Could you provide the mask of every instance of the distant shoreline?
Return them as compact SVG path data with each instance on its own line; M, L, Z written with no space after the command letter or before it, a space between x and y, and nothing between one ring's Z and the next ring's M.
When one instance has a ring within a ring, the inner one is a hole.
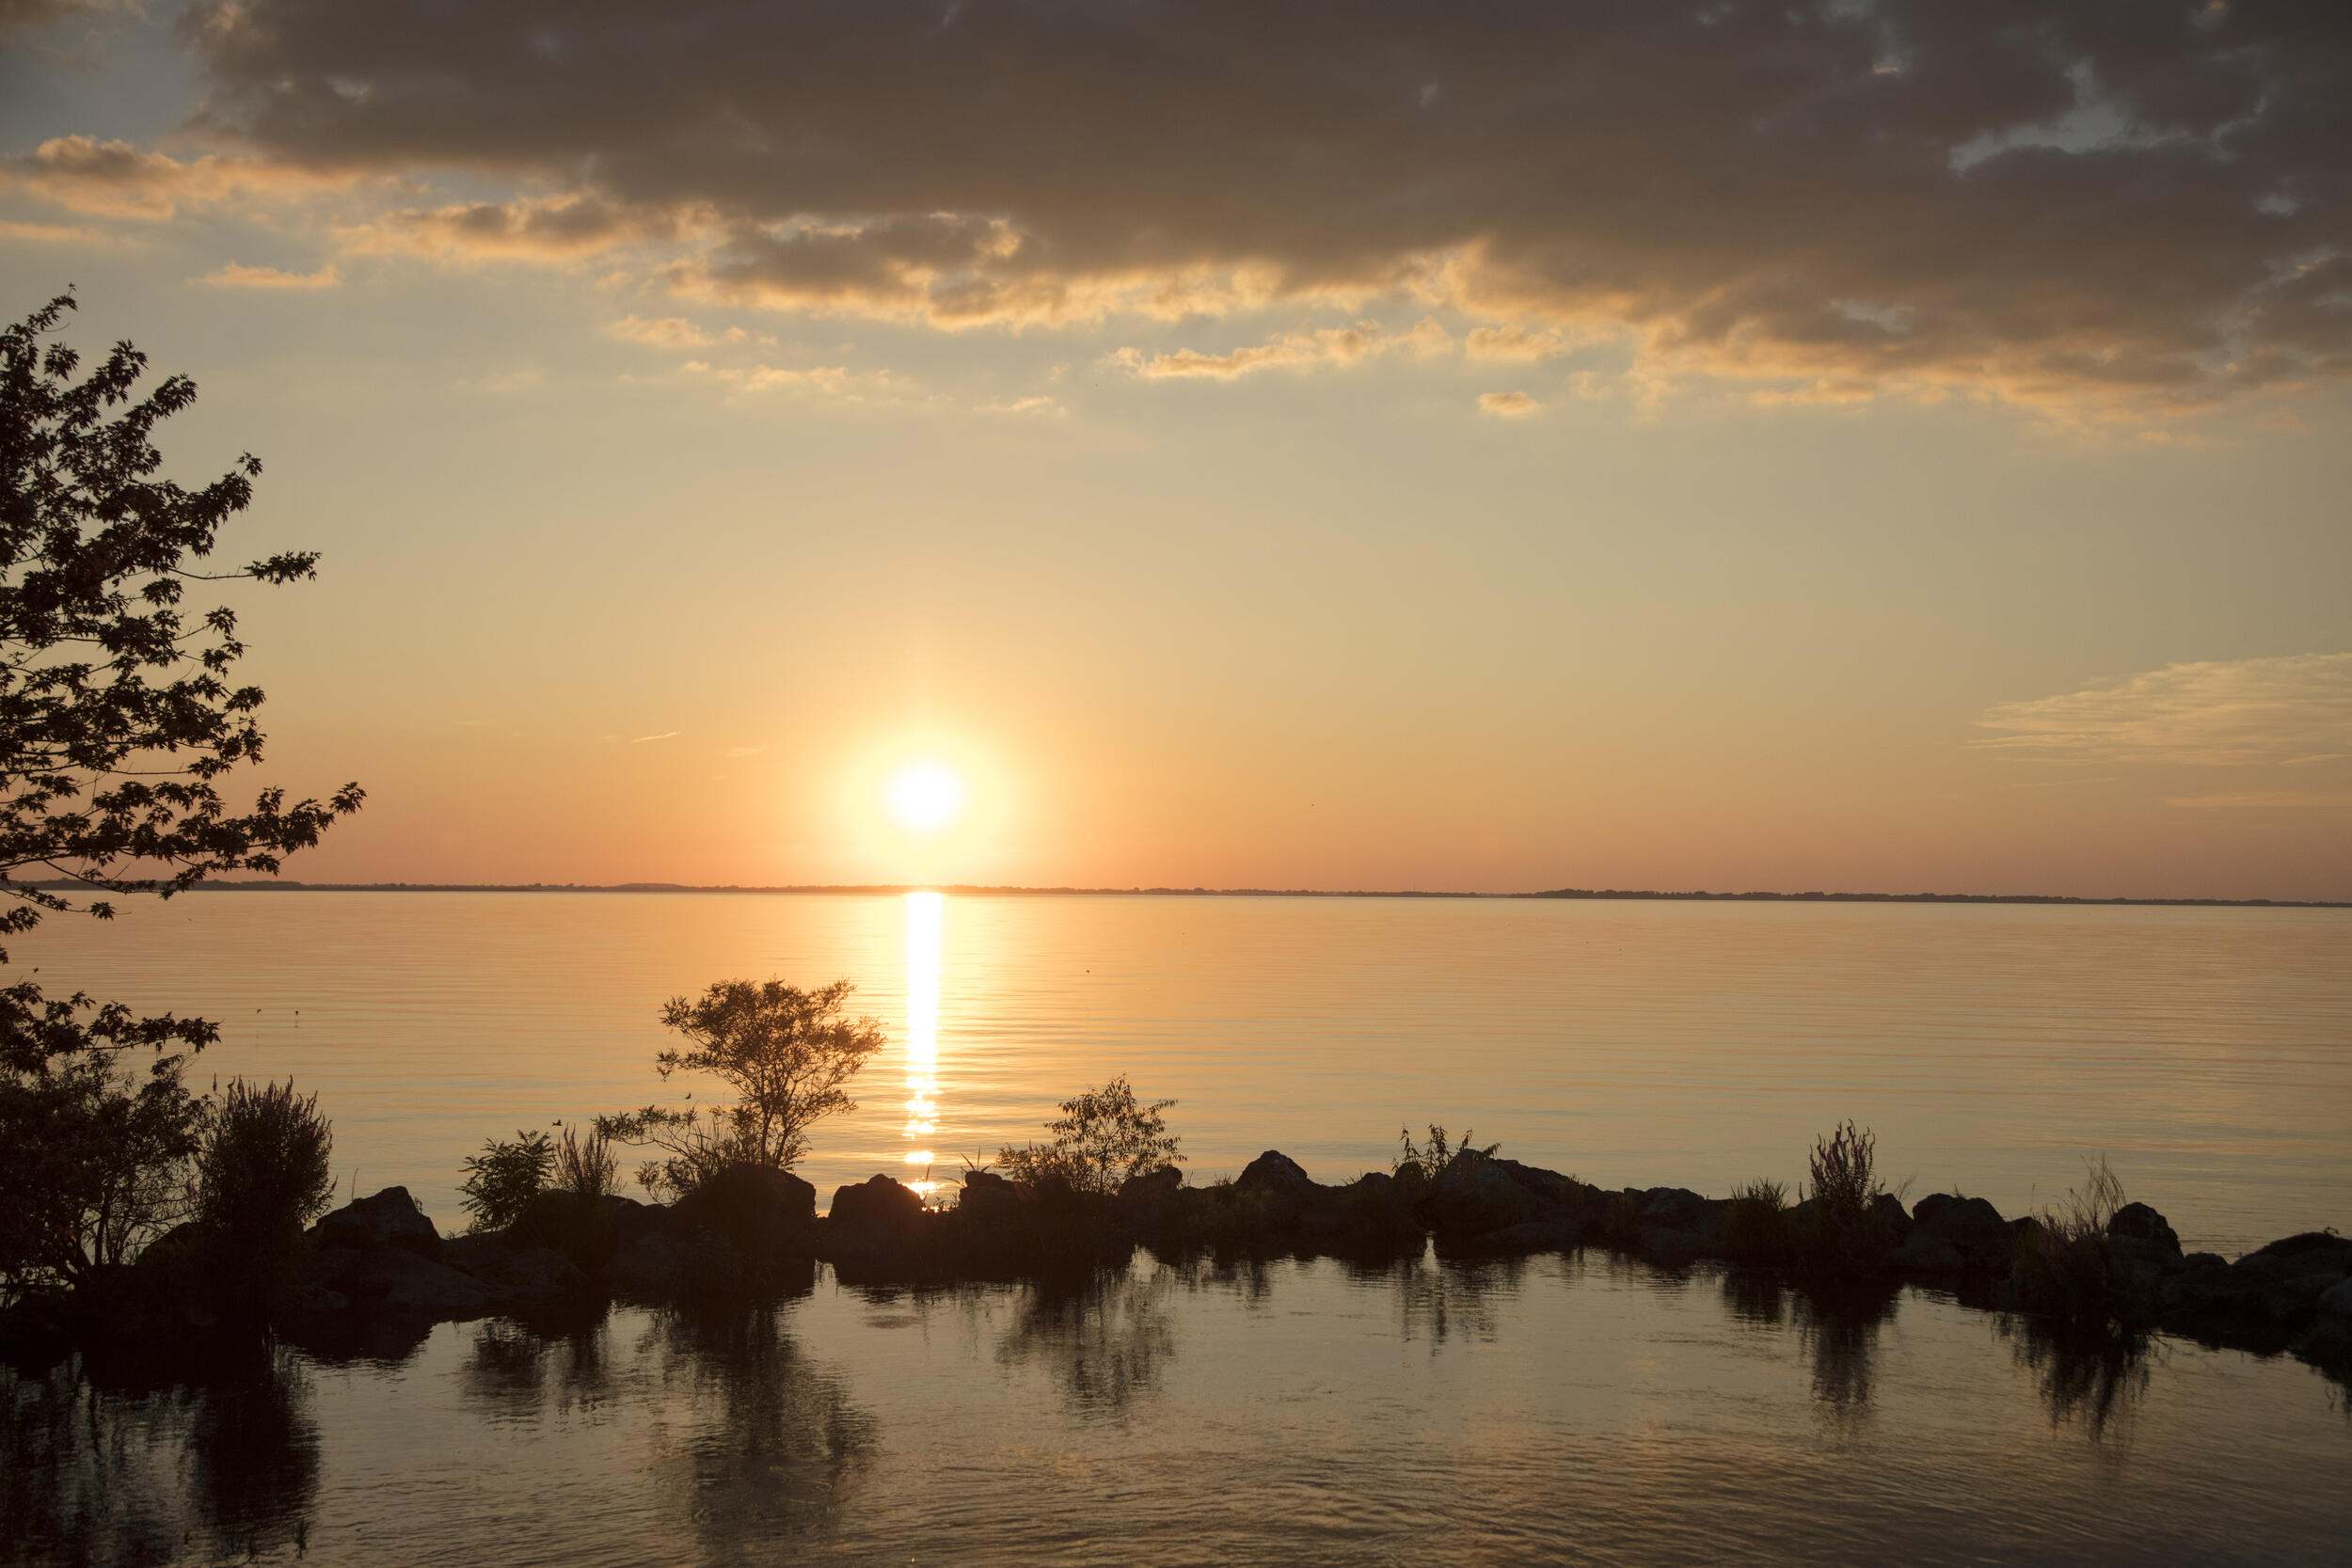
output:
M1587 901L2053 906L2282 910L2352 910L2352 900L2090 896L2019 894L1836 892L1737 892L1590 889L1490 893L1410 890L1347 890L1178 887L1038 887L961 884L701 885L658 882L611 884L389 882L343 883L246 879L200 883L183 893L723 894L756 895L894 895L924 890L970 896L1154 896L1158 897L1420 899L1482 901ZM48 889L86 889L86 884L60 878L17 885Z

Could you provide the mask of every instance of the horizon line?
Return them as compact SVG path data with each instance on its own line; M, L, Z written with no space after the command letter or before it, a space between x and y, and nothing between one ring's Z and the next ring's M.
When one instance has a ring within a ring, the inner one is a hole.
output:
M274 878L198 882L176 892L271 892L727 894L774 895L895 895L919 892L993 896L1114 896L1608 901L2046 905L2117 907L2281 909L2352 909L2352 899L2306 899L2058 895L2054 894L1850 891L1701 890L1564 888L1501 892L1411 889L1345 889L1178 886L1088 886L946 883L795 884L695 884L661 881L606 883L538 882L518 883L408 881L322 882ZM17 884L36 888L87 888L89 884L71 878Z

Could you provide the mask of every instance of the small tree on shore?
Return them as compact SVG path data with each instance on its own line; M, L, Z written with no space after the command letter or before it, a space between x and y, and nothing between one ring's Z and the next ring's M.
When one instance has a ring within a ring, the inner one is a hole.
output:
M195 491L160 478L155 427L194 402L194 383L175 374L138 396L147 358L125 341L79 380L80 356L51 337L76 302L67 293L0 332L0 937L26 933L52 912L113 916L109 896L77 902L75 893L173 895L225 871L273 872L363 800L354 784L321 802L262 788L242 811L221 794L224 777L262 755L260 689L230 684L243 647L230 607L193 612L183 603L189 585L241 578L278 585L314 576L315 555L290 551L222 572L204 569L224 526L249 504L260 463L246 454L226 474ZM72 1279L92 1263L119 1259L169 1216L161 1194L181 1184L200 1113L183 1083L184 1055L212 1042L217 1027L201 1019L139 1014L79 992L55 997L28 978L0 990L0 1291ZM157 1053L143 1076L119 1060L139 1049Z
M1167 1132L1164 1112L1179 1103L1172 1099L1141 1104L1123 1073L1100 1088L1089 1088L1060 1105L1064 1116L1048 1124L1049 1142L1002 1148L998 1159L1009 1178L1032 1185L1059 1180L1079 1192L1113 1194L1129 1178L1184 1163L1179 1137Z
M463 1205L471 1217L470 1229L476 1233L504 1229L521 1217L532 1199L546 1187L558 1157L551 1135L544 1131L518 1130L514 1140L487 1139L481 1153L468 1157L462 1162L467 1176L460 1185Z
M846 979L808 991L777 982L716 982L700 998L675 997L662 1008L662 1022L685 1037L690 1048L665 1050L656 1056L656 1070L665 1082L677 1070L711 1073L739 1097L733 1105L709 1108L648 1107L595 1119L595 1134L657 1151L641 1169L640 1180L654 1194L681 1195L723 1167L741 1164L787 1170L805 1155L809 1131L818 1119L856 1109L844 1085L886 1041L876 1021L844 1012L853 988Z

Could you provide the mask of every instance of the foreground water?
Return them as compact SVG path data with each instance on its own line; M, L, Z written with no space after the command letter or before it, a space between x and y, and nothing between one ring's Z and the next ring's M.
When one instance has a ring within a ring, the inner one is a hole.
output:
M1586 1254L1464 1269L1422 1259L1370 1270L1326 1259L1229 1269L1137 1264L1072 1290L984 1285L924 1293L818 1287L797 1302L708 1317L617 1310L572 1333L540 1339L506 1323L442 1324L405 1357L329 1365L289 1351L217 1388L96 1392L70 1376L8 1381L0 1558L30 1563L309 1560L338 1564L874 1561L1422 1562L2340 1562L2352 1531L2352 1427L2341 1389L2304 1366L2159 1340L2144 1357L2070 1359L2017 1325L1921 1291L1831 1307L1705 1269L1678 1275Z
M893 1041L858 1085L861 1111L821 1129L804 1171L823 1194L879 1170L950 1181L964 1156L1032 1136L1061 1098L1123 1070L1147 1096L1172 1096L1195 1178L1234 1173L1263 1148L1279 1147L1327 1180L1386 1166L1401 1124L1467 1123L1512 1155L1608 1185L1685 1184L1716 1195L1756 1174L1798 1181L1813 1134L1846 1116L1876 1129L1889 1177L1987 1196L2010 1213L2058 1196L2105 1152L2132 1194L2170 1214L2187 1244L2234 1255L2288 1232L2352 1223L2352 911L1218 898L350 894L204 895L133 905L112 925L56 917L11 948L48 983L221 1020L226 1033L197 1073L294 1075L336 1121L338 1171L361 1190L405 1182L446 1228L457 1226L460 1161L490 1136L678 1094L652 1074L660 1001L726 976L852 981Z

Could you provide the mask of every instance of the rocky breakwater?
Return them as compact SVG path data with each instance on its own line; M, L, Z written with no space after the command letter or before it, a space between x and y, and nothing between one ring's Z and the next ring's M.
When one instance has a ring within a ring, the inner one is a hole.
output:
M1198 1253L1395 1258L1433 1243L1442 1257L1464 1259L1598 1247L1671 1267L1709 1259L1810 1287L1932 1285L1979 1307L2029 1313L2090 1332L2172 1332L2216 1345L2296 1354L2352 1379L2352 1241L2321 1231L2285 1238L2234 1260L2183 1250L2170 1223L2144 1204L2122 1205L2097 1232L2058 1234L2034 1217L2006 1217L1984 1198L1932 1194L1907 1207L1888 1194L1840 1210L1754 1193L1718 1199L1680 1187L1607 1189L1491 1153L1461 1152L1435 1170L1409 1164L1327 1185L1279 1151L1264 1151L1232 1180L1192 1186L1172 1167L1136 1175L1107 1194L971 1172L956 1204L936 1210L886 1174L837 1189L820 1218L811 1185L782 1170L732 1169L671 1205L543 1192L517 1223L496 1232L444 1238L404 1188L389 1188L326 1214L273 1273L189 1226L165 1235L134 1265L103 1271L72 1296L19 1305L0 1329L18 1359L73 1341L94 1350L183 1348L261 1325L326 1353L413 1344L434 1322L498 1314L544 1321L620 1300L650 1303L807 1290L820 1259L851 1284L1035 1277L1123 1261L1140 1245L1168 1259Z

